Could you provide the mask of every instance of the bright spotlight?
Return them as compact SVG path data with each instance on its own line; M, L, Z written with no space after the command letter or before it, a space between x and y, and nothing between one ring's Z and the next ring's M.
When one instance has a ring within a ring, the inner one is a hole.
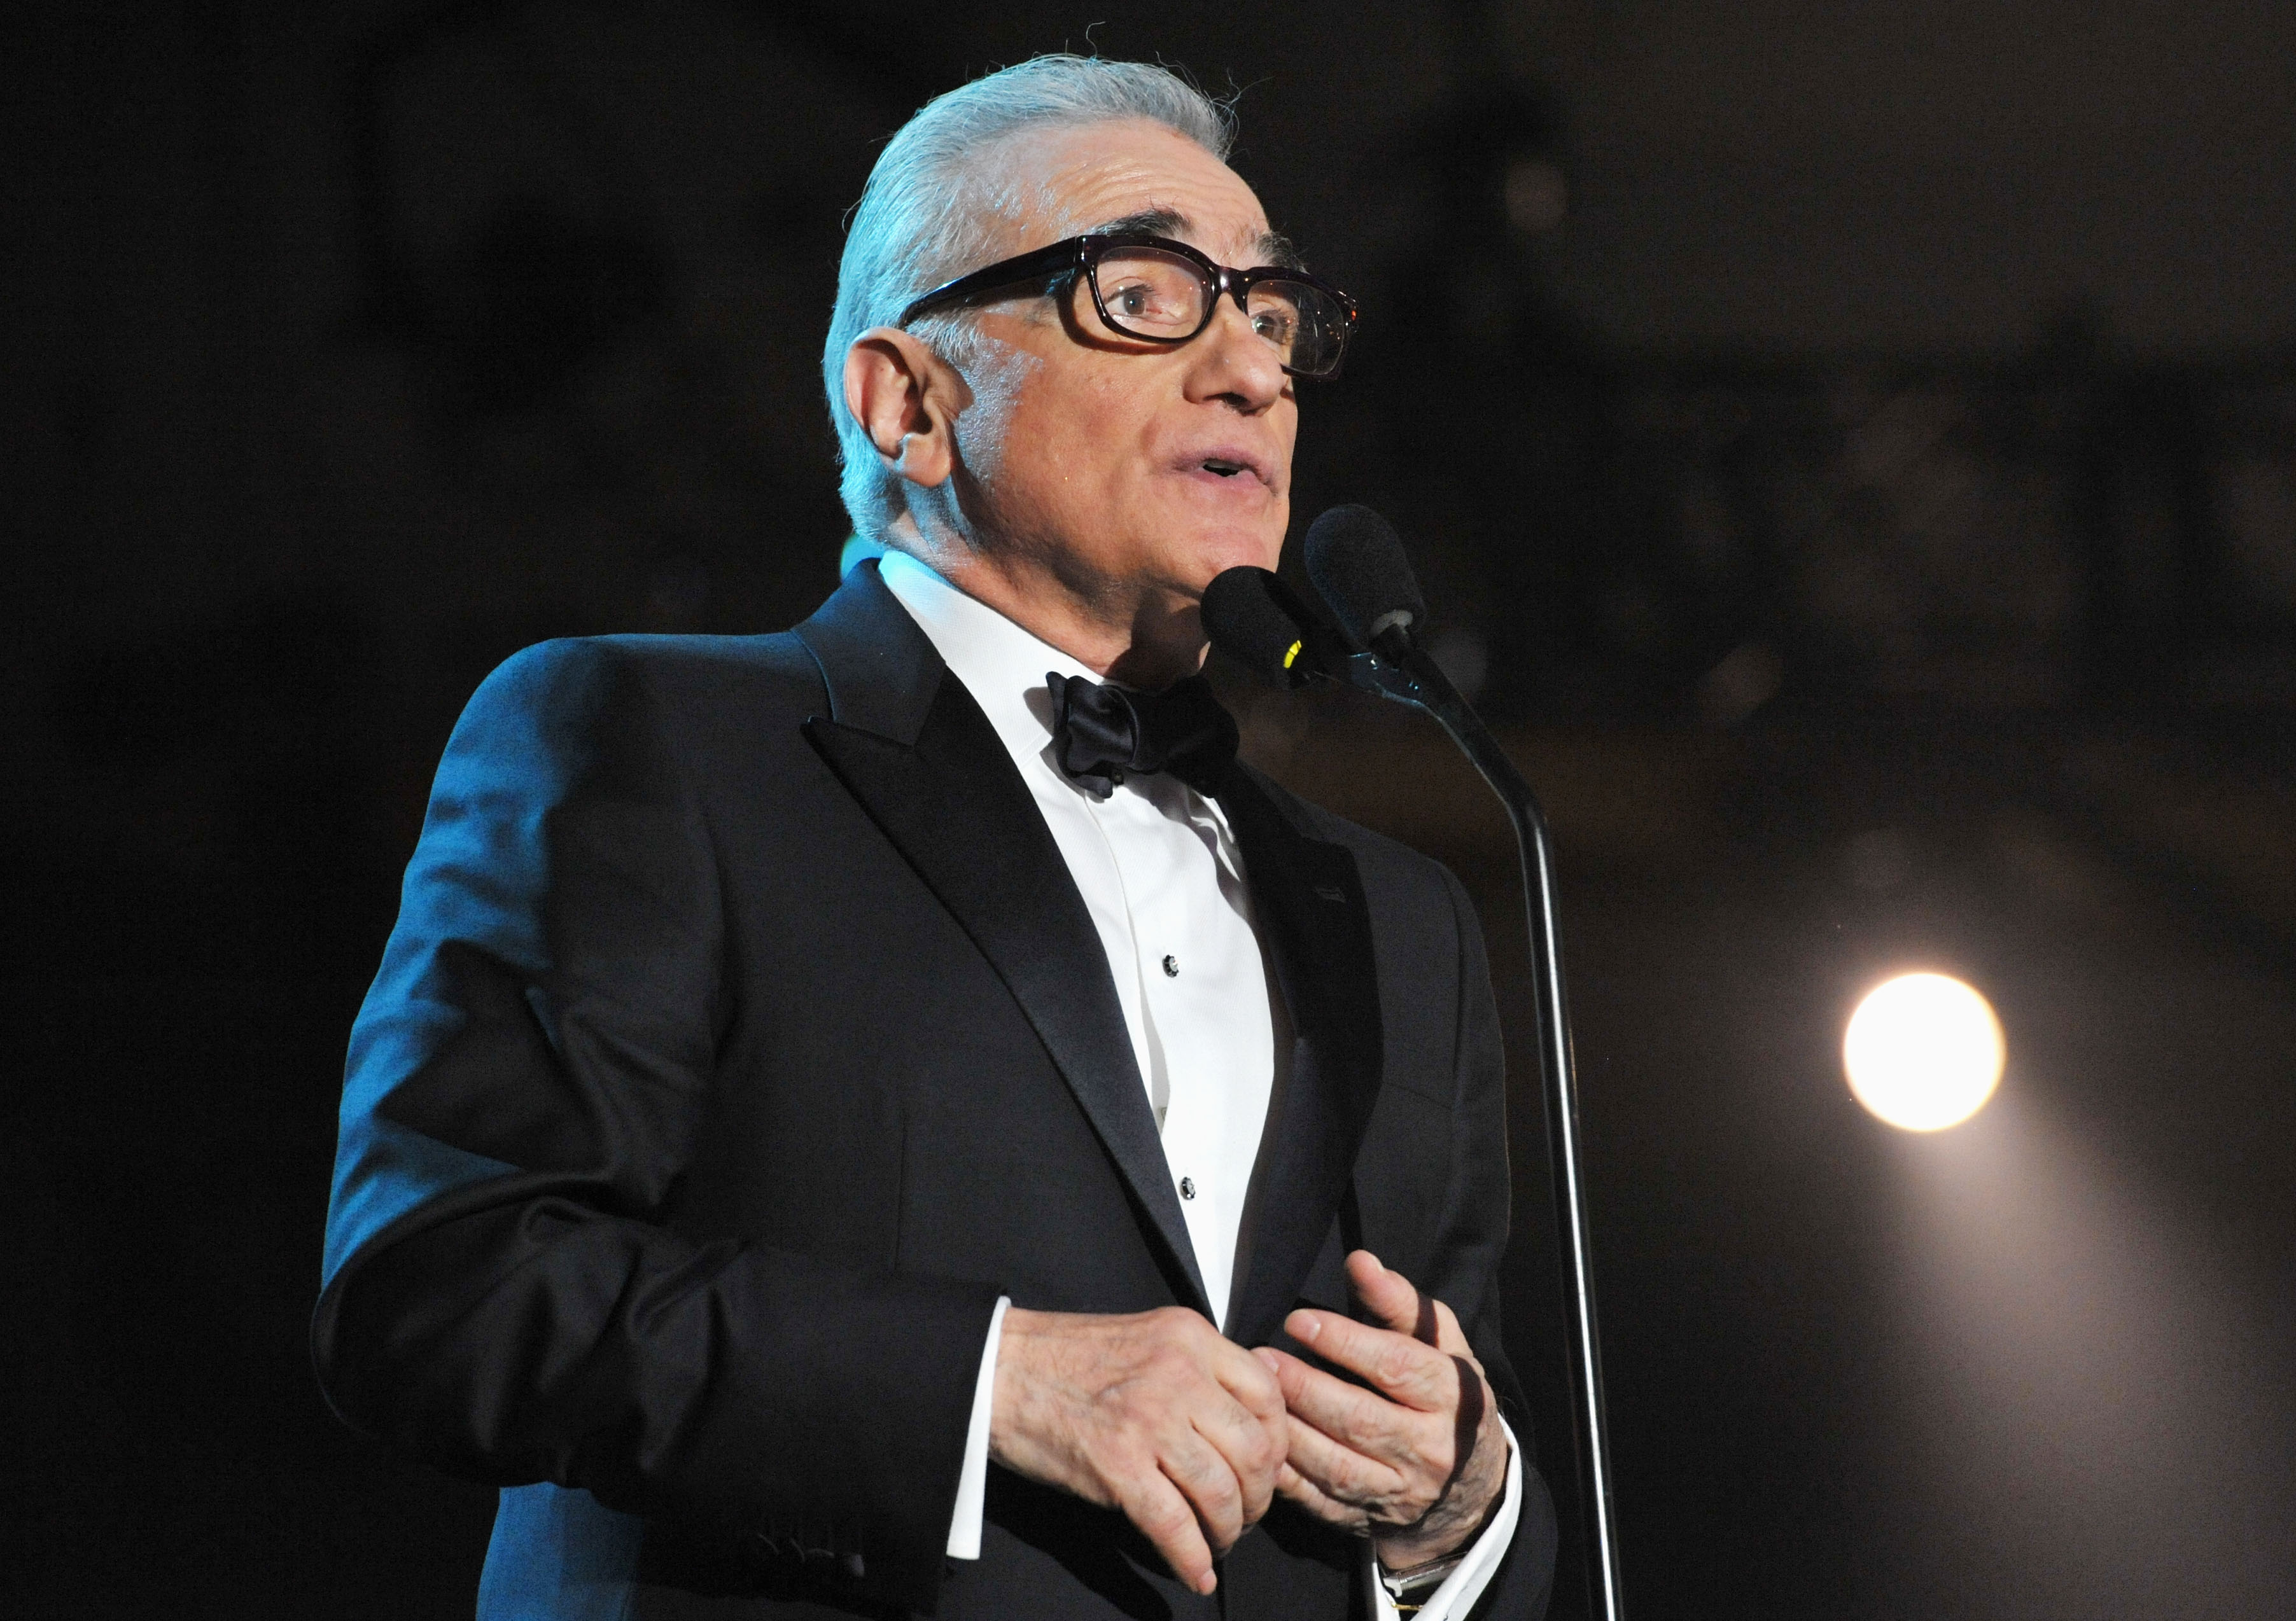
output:
M1935 973L1912 973L1889 979L1866 995L1849 1022L1843 1045L1843 1060L1850 1088L1861 1104L1886 1124L1908 1131L1931 1132L1957 1125L1977 1112L1991 1096L2003 1069L2005 1050L2000 1025L1984 996L1960 980Z

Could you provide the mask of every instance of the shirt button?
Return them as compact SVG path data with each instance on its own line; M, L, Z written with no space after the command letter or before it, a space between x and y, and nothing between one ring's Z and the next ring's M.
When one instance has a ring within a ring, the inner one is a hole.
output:
M1179 1191L1184 1199L1193 1200L1197 1193L1192 1178L1184 1175L1179 1182Z
M1179 971L1178 961L1176 955L1167 954L1161 960L1162 970L1168 978L1177 978Z

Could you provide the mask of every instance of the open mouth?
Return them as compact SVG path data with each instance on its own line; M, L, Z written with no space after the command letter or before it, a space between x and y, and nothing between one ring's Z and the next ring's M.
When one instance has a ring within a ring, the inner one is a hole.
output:
M1240 497L1249 492L1273 494L1276 487L1267 463L1251 446L1231 440L1226 443L1198 444L1176 461L1176 470L1208 483L1208 487Z

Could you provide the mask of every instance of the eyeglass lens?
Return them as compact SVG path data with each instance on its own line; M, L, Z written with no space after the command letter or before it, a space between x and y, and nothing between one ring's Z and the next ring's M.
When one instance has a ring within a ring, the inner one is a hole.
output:
M1193 261L1152 247L1128 247L1111 250L1100 258L1095 274L1101 303L1111 325L1130 335L1169 342L1192 338L1206 323L1209 304L1216 295L1215 282ZM1308 283L1273 279L1253 283L1246 293L1246 312L1256 332L1274 348L1285 368L1312 376L1329 370L1337 363L1345 329L1345 312L1329 294Z

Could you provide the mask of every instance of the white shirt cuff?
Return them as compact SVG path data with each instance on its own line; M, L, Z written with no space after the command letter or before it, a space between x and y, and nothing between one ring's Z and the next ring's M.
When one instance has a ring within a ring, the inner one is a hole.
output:
M976 1560L980 1555L995 1377L1003 1322L1011 1303L1009 1297L1000 1297L993 1312L978 1373L953 1517L946 1551L949 1558Z
M1523 1457L1511 1430L1500 1419L1511 1453L1500 1509L1471 1546L1466 1559L1436 1590L1417 1612L1414 1621L1451 1621L1451 1617L1466 1616L1486 1588L1512 1543L1519 1518L1522 1492ZM1400 1613L1379 1576L1376 1551L1365 1543L1372 1621L1400 1621Z

